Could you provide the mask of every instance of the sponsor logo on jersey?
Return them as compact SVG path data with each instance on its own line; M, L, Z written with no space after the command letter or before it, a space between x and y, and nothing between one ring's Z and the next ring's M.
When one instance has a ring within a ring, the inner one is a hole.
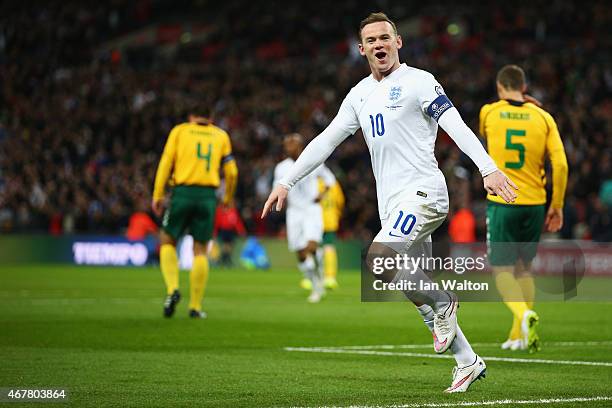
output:
M389 93L389 99L392 101L397 101L401 96L402 91L402 87L400 86L392 86Z
M435 91L438 95L443 95L444 93L444 92L441 86L438 85L434 87Z
M402 105L388 105L384 107L388 109L388 110L395 111L400 109L404 106Z

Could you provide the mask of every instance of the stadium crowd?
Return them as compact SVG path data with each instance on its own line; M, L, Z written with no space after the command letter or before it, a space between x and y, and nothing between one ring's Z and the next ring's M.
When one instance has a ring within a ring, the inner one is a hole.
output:
M348 90L368 73L367 65L356 52L358 21L369 12L350 0L327 3L318 1L275 7L273 2L214 4L215 13L206 13L207 2L196 2L178 12L169 2L119 1L93 7L76 2L18 3L9 1L0 5L0 232L101 233L124 233L130 215L149 206L154 175L165 140L172 126L184 120L193 103L212 110L215 123L229 132L240 172L236 203L250 234L277 234L282 224L278 215L262 223L258 215L270 189L273 167L282 158L281 141L284 134L296 131L311 139L331 121ZM547 1L544 15L537 1L521 5L423 5L407 2L383 7L404 33L403 62L433 72L472 129L477 131L479 107L496 99L494 81L496 70L509 62L525 67L531 92L556 119L566 148L570 172L562 237L612 242L612 73L610 57L610 11L605 2ZM343 143L328 162L343 186L347 198L340 236L369 240L380 227L368 151L360 132ZM484 233L484 192L478 171L445 134L439 134L436 154L449 186L453 214L462 208L475 214L477 237ZM119 51L105 49L104 44L123 34L155 24L195 19L208 33L202 44L184 42L171 60L160 58L152 47Z

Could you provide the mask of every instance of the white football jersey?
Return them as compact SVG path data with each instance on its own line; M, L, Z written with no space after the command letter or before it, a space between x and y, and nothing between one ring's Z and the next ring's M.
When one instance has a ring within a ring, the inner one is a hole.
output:
M334 185L336 181L335 177L331 171L325 165L321 165L297 183L293 187L289 192L287 199L287 209L294 209L305 208L314 205L318 205L315 201L319 195L319 189L318 178L321 177L326 185L330 187ZM294 163L294 159L287 158L276 165L274 172L274 185L276 185L282 178L286 176Z
M371 74L352 88L344 100L337 115L325 130L308 145L281 184L291 188L314 167L323 162L344 139L361 128L370 154L376 185L380 220L387 219L391 211L401 203L415 202L435 208L440 213L448 212L448 194L445 180L434 156L434 149L439 119L448 134L479 168L483 177L497 170L494 162L484 149L472 131L465 124L440 85L430 73L402 64L397 69L380 81L375 80Z
M434 156L434 150L438 126L436 119L447 109L452 107L441 86L429 72L403 65L379 82L371 75L365 78L352 88L341 105L337 118L353 134L360 126L370 153L376 184L380 219L387 218L388 212L401 202L414 201L434 204L439 212L448 212L448 193L444 177ZM428 108L433 110L437 117L433 119L428 113ZM438 105L432 102L439 100Z

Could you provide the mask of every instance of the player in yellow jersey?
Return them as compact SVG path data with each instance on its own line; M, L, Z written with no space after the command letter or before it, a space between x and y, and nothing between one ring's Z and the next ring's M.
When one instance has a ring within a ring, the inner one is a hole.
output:
M215 190L220 184L220 170L222 166L225 180L225 193L222 203L229 204L232 200L236 187L238 171L233 157L229 135L205 117L190 115L189 122L178 125L172 129L165 146L157 171L153 192L152 209L157 216L163 215L160 237L160 264L167 290L167 295L164 305L164 317L171 317L181 296L179 290L179 268L176 250L176 243L180 236L187 231L194 237L194 257L192 269L190 273L190 293L189 316L193 318L205 318L206 314L200 309L208 276L209 265L206 255L206 245L212 235L216 203ZM169 204L165 199L165 188L171 177L173 187Z
M493 267L497 286L504 301L514 315L513 325L508 340L501 345L503 349L527 349L531 352L539 350L540 342L536 330L539 318L533 309L535 288L530 271L531 263L536 254L538 241L543 227L552 232L558 231L563 223L562 211L567 180L568 167L563 145L555 122L551 115L535 104L525 99L526 84L524 71L516 65L507 65L499 71L496 82L499 101L483 106L480 113L480 133L487 139L488 151L498 167L519 186L520 193L514 203L508 204L498 196L488 195L487 222L487 238L490 262ZM545 209L546 197L544 164L547 156L552 164L552 196L548 210Z
M323 235L324 279L324 286L328 289L336 289L338 285L337 281L338 261L335 244L337 239L337 233L341 216L345 202L345 197L338 181L322 196L321 204L323 213L323 225L324 231ZM325 183L320 179L320 190L322 193L325 189Z

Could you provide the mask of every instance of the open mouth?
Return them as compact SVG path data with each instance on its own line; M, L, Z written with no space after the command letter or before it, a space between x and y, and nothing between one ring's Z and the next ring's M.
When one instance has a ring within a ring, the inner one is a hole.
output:
M387 54L387 53L383 51L379 51L374 54L376 58L380 61L384 60L386 58Z

